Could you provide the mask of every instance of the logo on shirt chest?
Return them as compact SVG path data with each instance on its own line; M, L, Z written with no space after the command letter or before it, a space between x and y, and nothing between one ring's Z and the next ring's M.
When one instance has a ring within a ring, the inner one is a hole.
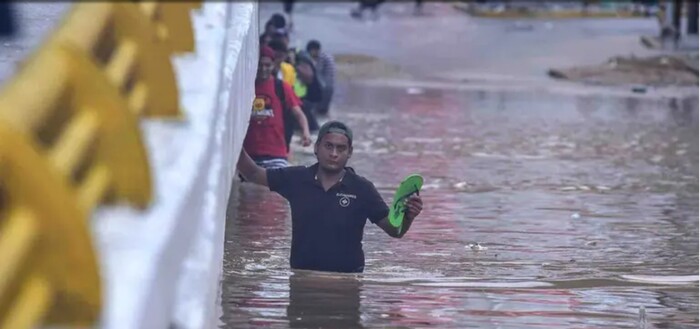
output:
M252 119L257 120L255 121L260 121L264 120L268 118L274 117L274 112L271 106L271 101L268 96L261 95L263 96L257 96L253 102L253 106L251 114Z
M351 204L351 200L353 200L357 198L356 195L350 194L341 193L337 193L336 196L339 197L339 203L341 207L347 207Z

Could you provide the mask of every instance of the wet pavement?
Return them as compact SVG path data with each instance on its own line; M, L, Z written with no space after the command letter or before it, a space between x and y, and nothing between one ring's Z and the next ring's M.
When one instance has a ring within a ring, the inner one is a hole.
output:
M347 81L339 84L331 117L348 122L355 131L355 151L349 165L373 182L388 201L396 184L409 173L420 172L426 179L423 191L424 210L403 240L392 239L371 223L366 227L364 241L367 264L364 275L353 275L290 271L288 261L291 231L287 201L265 189L250 185L234 186L227 224L222 295L222 328L267 327L274 328L641 328L698 328L698 97L660 97L598 93L562 93L532 89L408 87L404 85ZM313 155L308 149L296 148L295 163L313 164Z

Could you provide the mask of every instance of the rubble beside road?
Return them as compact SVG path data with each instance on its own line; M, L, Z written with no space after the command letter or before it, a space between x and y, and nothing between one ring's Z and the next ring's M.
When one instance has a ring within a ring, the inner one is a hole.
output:
M629 84L651 86L683 86L698 85L698 53L693 54L664 55L642 58L632 56L628 57L617 56L610 59L607 63L599 65L557 69L550 69L548 73L552 78L562 79L593 84L614 85Z
M556 19L579 18L619 18L644 17L655 14L659 9L655 6L646 7L642 5L619 3L614 3L600 4L592 3L586 6L581 2L556 2L534 1L518 1L514 2L502 1L496 1L481 3L477 3L469 1L461 1L453 4L453 7L475 17L492 18L541 18Z
M379 78L389 78L410 79L411 75L404 71L400 66L386 62L376 57L359 54L336 54L334 57L336 64L336 69L337 79L342 80L368 79Z

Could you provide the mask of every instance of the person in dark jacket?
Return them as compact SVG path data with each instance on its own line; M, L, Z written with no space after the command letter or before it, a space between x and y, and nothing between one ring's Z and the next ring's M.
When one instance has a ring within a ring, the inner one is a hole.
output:
M0 2L0 37L12 37L16 32L16 26L15 16L10 2L2 1L4 2Z

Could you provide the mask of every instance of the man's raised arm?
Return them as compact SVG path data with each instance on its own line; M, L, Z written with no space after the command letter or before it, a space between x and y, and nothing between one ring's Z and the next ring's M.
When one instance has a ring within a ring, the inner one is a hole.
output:
M242 148L237 165L237 168L240 173L246 180L259 185L268 186L267 175L266 170L255 163L246 152Z

